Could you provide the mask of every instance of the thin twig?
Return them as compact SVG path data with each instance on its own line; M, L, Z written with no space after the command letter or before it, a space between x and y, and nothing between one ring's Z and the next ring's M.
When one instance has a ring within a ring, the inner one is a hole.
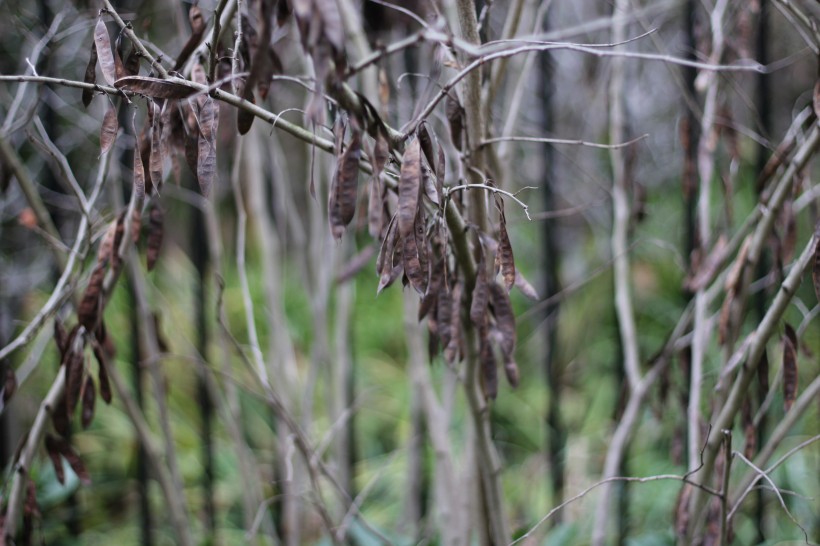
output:
M210 54L209 57L209 81L213 82L216 78L216 71L218 63L217 57L219 48L219 43L222 30L222 23L221 19L227 5L230 0L220 0L213 14L213 24L211 36L211 41L209 45ZM236 6L235 1L233 6Z
M700 183L697 206L698 218L697 231L700 248L709 248L711 233L711 189L715 147L713 134L719 87L719 81L715 72L701 72L698 78L705 78L701 87L705 87L706 95L701 124L701 135L697 155L697 164ZM697 465L695 458L697 447L701 445L701 401L704 358L712 332L708 325L708 305L704 287L695 293L695 316L691 358L687 414L688 462L690 471ZM718 0L711 14L712 46L711 62L719 63L722 56L724 45L722 27L724 14L728 3L727 0Z
M644 477L611 477L595 483L574 496L568 499L559 505L554 507L533 526L525 533L508 545L512 546L529 538L540 526L565 507L582 498L598 487L615 482L646 483L664 480L673 480L680 481L702 490L709 494L719 498L721 493L711 488L702 485L689 479L686 476L667 474Z
M42 141L42 146L47 153L52 157L57 164L63 176L68 183L69 187L79 201L81 212L88 217L91 213L88 201L77 180L70 166L66 157L53 142L48 134L39 117L37 115L34 119L34 123Z
M656 61L698 68L702 70L718 72L750 72L767 73L767 68L757 63L740 65L736 64L721 65L699 62L662 54L616 51L610 51L584 45L560 43L558 44L551 43L543 45L527 45L484 55L472 61L443 86L441 90L428 104L421 112L414 123L407 128L405 135L411 134L415 129L420 121L427 118L440 101L444 99L454 86L476 69L492 60L505 58L529 52L540 52L554 50L567 50L585 53L598 57L619 57L627 59L632 59Z
M732 430L724 430L724 465L720 499L720 527L721 545L728 545L729 528L728 509L728 493L731 474L731 464L733 456L732 447Z
M0 158L15 176L16 180L35 216L38 224L48 236L46 240L53 252L56 262L60 268L65 269L67 264L67 259L63 253L63 249L59 245L61 238L48 211L45 206L34 182L19 155L12 147L6 138L0 135Z
M541 137L515 136L504 136L485 139L480 142L480 146L485 146L493 143L513 141L514 142L528 142L554 144L560 144L575 145L612 150L627 147L649 137L648 133L625 142L614 144L606 144L574 139L564 139Z
M151 66L163 79L168 78L169 74L167 70L160 63L146 48L134 32L131 24L123 21L119 14L114 8L109 0L103 0L104 8L101 12L107 13L111 16L126 35L134 46L144 58L148 60Z
M42 437L47 419L57 400L61 397L65 387L65 372L61 368L39 410L28 436L25 449L20 455L15 464L17 468L12 483L5 521L6 542L12 543L16 530L17 518L22 492L33 457ZM89 228L88 216L82 216L79 224L74 246L69 256L62 275L50 298L38 315L15 341L0 350L0 359L28 341L42 325L47 318L57 311L62 303L62 297L71 296L71 291L63 295L63 288L74 268L74 263L80 255L82 246L87 242L86 233ZM100 164L94 189L88 201L91 207L99 196L109 163L109 155L105 154ZM82 331L75 339L82 339ZM0 143L6 142L0 139Z
M741 453L735 450L732 454L738 457L751 468L752 468L757 475L768 482L777 497L780 504L784 511L795 524L803 532L806 543L809 544L809 538L806 530L790 512L781 494L779 489L768 474L768 472L763 471Z
M444 188L445 198L448 198L452 193L466 189L479 189L503 195L511 199L521 206L528 220L531 220L528 209L528 205L523 202L512 193L493 186L482 184L465 184L456 186Z
M781 286L765 315L756 329L752 334L754 339L746 363L742 366L726 399L713 421L714 428L721 430L730 426L740 408L748 387L757 371L764 350L769 339L773 335L782 316L793 297L804 273L812 261L818 237L814 235L809 241ZM707 440L703 466L697 475L697 480L704 485L711 476L721 439L713 432L707 436ZM698 522L703 514L706 500L695 491L690 505L692 521ZM694 534L696 525L692 525L688 533Z
M22 102L27 95L27 82L23 82L19 87L15 96L5 115L5 119L3 124L0 128L0 135L7 135L12 132L17 112ZM49 28L45 34L32 49L31 54L26 60L29 65L36 65L42 52L54 36L58 29L64 17L64 12L56 14ZM37 76L36 70L32 67L33 76Z
M140 364L147 365L152 384L162 436L164 456L173 488L173 494L168 498L171 520L177 534L177 538L183 546L192 544L188 511L183 493L183 483L176 454L176 444L171 426L171 419L166 398L167 394L163 375L159 367L161 363L161 355L154 318L148 304L147 284L138 259L134 253L130 253L126 260L129 278L137 305L137 315L139 319L137 331L143 353ZM124 239L128 236L123 234Z
M52 409L58 404L64 390L66 381L66 367L61 367L46 396L41 403L33 424L29 430L25 445L14 465L14 475L8 499L3 530L5 543L14 544L19 510L22 506L22 497L34 457L39 447L51 414Z
M779 423L755 458L755 462L758 467L765 465L785 437L788 432L806 411L816 402L816 398L820 390L820 377L818 377L806 388L786 415ZM738 508L759 478L746 475L736 489L743 492L738 495L731 512L730 517ZM802 443L787 452L768 468L766 472L770 473L784 462L789 457L803 447ZM818 440L820 436L816 436L804 442L807 445Z
M250 292L245 263L245 245L247 216L239 180L239 176L233 175L232 180L232 185L237 213L236 244L236 266L239 274L247 329L256 373L266 391L271 388L270 380L259 343L256 325L254 317L254 307Z
M19 335L0 350L0 361L29 342L50 317L59 310L63 303L71 297L71 286L75 263L78 258L84 259L84 254L81 250L83 245L87 243L87 235L90 225L88 216L84 215L80 221L74 244L63 267L63 272L57 282L49 298L40 310ZM100 194L109 162L109 154L105 154L102 159L93 191L87 202L89 207L93 207ZM0 146L6 142L0 139Z

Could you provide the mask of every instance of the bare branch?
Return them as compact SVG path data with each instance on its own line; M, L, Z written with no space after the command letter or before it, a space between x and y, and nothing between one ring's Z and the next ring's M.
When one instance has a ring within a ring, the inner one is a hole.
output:
M482 184L465 184L446 188L445 189L445 197L449 197L452 193L466 189L479 189L503 195L515 201L523 209L528 220L532 220L529 213L527 205L519 199L512 193L490 185Z
M758 477L767 481L777 497L780 504L784 511L789 517L800 529L803 532L806 543L809 544L809 538L806 530L791 513L788 509L778 487L775 484L768 474L759 468L741 453L734 450L733 454L739 458L757 473Z
M512 136L495 137L482 140L480 144L482 146L500 142L528 142L554 144L559 144L576 145L610 150L624 148L636 143L648 137L648 133L625 142L614 144L606 144L574 139L563 139L542 137Z
M584 497L592 491L602 486L616 482L639 483L646 483L667 480L671 480L680 481L702 490L709 494L719 498L721 494L720 492L696 483L685 476L668 474L645 477L611 477L595 483L574 496L568 499L559 505L554 507L531 528L525 533L515 540L508 544L512 546L531 537L534 532L544 523L557 513L567 506Z

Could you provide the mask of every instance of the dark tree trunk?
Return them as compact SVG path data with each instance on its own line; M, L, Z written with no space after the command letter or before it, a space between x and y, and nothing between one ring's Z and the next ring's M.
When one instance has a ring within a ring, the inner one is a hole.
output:
M760 130L766 139L772 139L772 126L770 80L767 74L759 73L756 77L757 90L756 97L756 106L760 121ZM768 0L760 0L760 11L758 15L755 54L758 62L765 65L769 62L768 33L767 17L768 7ZM760 488L756 493L756 512L755 516L757 531L757 543L765 543L765 506L764 491ZM755 315L761 321L766 312L767 290L762 290L756 294L754 302ZM757 147L756 172L761 173L771 151L761 142ZM757 278L763 278L768 271L770 260L765 248L758 263ZM767 425L767 418L765 412L761 417L757 430L758 438L757 443L758 447L764 443ZM761 404L767 393L759 389L757 402Z
M544 369L547 388L546 432L546 441L547 467L550 472L553 505L561 504L564 494L566 433L561 412L561 375L557 359L557 331L559 312L558 301L546 307L544 319L546 346L544 362ZM546 219L543 223L542 235L543 239L542 268L544 275L544 297L548 299L558 294L561 289L559 278L559 252L556 234L556 226L559 221ZM554 127L553 95L554 91L553 75L554 69L552 55L547 51L538 56L541 94L541 127L545 134L552 134ZM544 160L542 185L544 210L549 211L556 208L554 188L555 178L554 153L551 144L543 147ZM547 32L550 28L548 12L543 20L543 31ZM562 520L560 511L552 521L557 524Z
M202 360L198 368L197 397L201 415L201 435L203 464L202 486L204 498L204 527L209 530L211 543L216 543L216 514L214 500L214 457L213 434L213 405L205 376L207 363L207 353L209 336L206 306L207 302L207 280L209 263L207 232L203 213L195 206L192 210L191 229L191 258L197 273L194 302L197 326L197 352Z

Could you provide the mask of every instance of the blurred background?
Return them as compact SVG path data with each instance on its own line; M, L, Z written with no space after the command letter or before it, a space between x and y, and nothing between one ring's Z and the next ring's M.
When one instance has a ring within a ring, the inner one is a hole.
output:
M106 328L117 349L113 362L158 439L162 420L139 334L138 297L144 297L155 319L173 446L196 544L330 544L316 509L307 467L247 361L264 361L273 387L369 525L348 517L350 542L410 544L441 542L436 456L425 421L422 365L440 402L460 486L469 491L469 413L454 368L428 347L427 326L417 321L417 297L398 283L378 294L374 262L380 246L367 233L365 177L361 177L358 214L339 243L330 236L325 202L335 158L257 120L248 135L236 136L236 110L222 103L218 139L218 180L205 200L185 162L165 163L166 182L155 202L164 212L164 238L156 268L139 280L123 275L105 311ZM517 320L520 386L502 385L490 412L494 439L501 458L504 503L515 538L524 534L554 507L598 481L614 428L625 406L625 377L613 298L611 168L609 150L583 145L509 141L495 144L500 158L499 184L528 205L532 220L511 200L505 214L518 269L538 291L537 302L511 292ZM692 296L683 287L693 260L696 141L703 101L693 69L650 58L628 58L623 92L626 139L644 137L624 150L633 216L629 230L632 285L642 369L660 352ZM757 204L759 172L800 114L811 107L818 57L775 2L729 1L724 18L725 64L762 63L770 71L720 71L715 132L712 224L717 234L733 235ZM87 486L69 469L62 485L43 452L30 470L40 508L33 539L45 544L173 544L164 498L120 396L109 405L98 404L93 422L85 431L75 421L70 438L92 478ZM98 242L130 193L135 136L130 121L135 112L137 132L146 121L144 100L128 104L99 94L84 108L77 88L30 84L9 118L20 84L3 81L0 85L1 136L17 151L64 241L73 242L82 214L59 169L42 151L36 119L68 160L81 187L89 194L99 170L99 125L110 104L118 108L120 129L91 225L92 242ZM613 59L561 48L509 58L488 108L493 136L549 137L598 143L609 143L609 83ZM0 0L0 72L83 80L99 6L93 2ZM13 340L47 302L60 272L41 233L26 220L30 205L5 161L0 174L0 347ZM647 400L618 475L638 476L686 473L687 358L677 354ZM584 44L611 44L614 3L592 0L496 1L477 4L484 41L500 39L511 8L521 8L518 36ZM630 52L707 61L711 46L710 3L691 0L632 1L625 17ZM0 413L0 466L4 467L3 497L11 484L11 464L60 365L50 321L29 343L0 362L0 372L16 372L16 392ZM635 545L674 544L679 482L616 484L611 543ZM422 42L376 64L383 83L375 98L362 75L349 83L381 106L386 123L398 128L411 119L434 71L434 45ZM816 442L795 454L772 474L792 514L814 542L820 540L820 448ZM292 22L272 39L286 78L274 78L269 96L258 104L302 126L312 68ZM188 2L113 2L154 54L178 54L190 35ZM775 494L754 492L734 517L735 544L802 543L803 533L782 510ZM557 511L524 544L588 544L597 490ZM346 2L359 17L366 44L375 49L419 30L420 23L382 2ZM800 172L804 194L795 214L797 249L809 241L817 215L817 165ZM798 385L808 385L817 377L820 345L816 319L802 329ZM428 122L446 150L448 186L463 178L442 105ZM790 431L778 454L820 433L817 404ZM785 318L797 326L818 303L807 278ZM704 405L718 377L725 351L715 340L709 347L704 376ZM784 414L780 391L759 428L760 444ZM433 23L438 12L421 0L397 3ZM96 256L92 249L73 283L82 290ZM773 379L781 359L779 340L768 345ZM759 293L765 307L777 287L763 281ZM198 5L209 22L217 2L202 0ZM344 505L327 500L337 521L343 521ZM349 36L348 58L362 54L354 36ZM759 316L750 312L741 332L750 332ZM232 26L221 43L226 52L233 46ZM137 244L143 272L146 242ZM319 136L333 138L327 127L316 127ZM69 304L59 314L71 324ZM743 431L738 427L736 445L743 448ZM445 66L442 83L455 72Z

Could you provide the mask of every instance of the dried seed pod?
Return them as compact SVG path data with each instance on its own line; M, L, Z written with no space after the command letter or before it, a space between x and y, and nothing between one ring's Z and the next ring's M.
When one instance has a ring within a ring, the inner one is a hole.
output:
M426 280L419 255L420 253L415 233L411 231L410 235L403 238L402 254L403 260L404 271L413 288L422 296L425 291Z
M453 143L459 151L464 149L463 137L464 119L465 113L457 98L451 93L447 93L445 100L445 113L449 124L450 132Z
M44 441L44 446L48 456L52 463L57 481L61 484L65 484L65 474L61 456L60 439L47 432Z
M98 376L100 395L106 404L110 404L112 399L112 394L106 367L107 363L105 352L99 342L95 342L92 346L94 356L98 363Z
M62 468L62 463L59 459L60 455L64 458L83 484L87 485L91 483L90 477L81 459L67 439L48 435L46 437L46 449L53 463L58 474L58 481ZM61 470L57 471L58 465Z
M5 374L4 383L2 393L2 405L5 406L13 396L16 390L17 386L16 375L14 371L11 367L7 367Z
M488 333L486 329L479 329L479 342L480 346L479 353L483 383L484 394L487 399L496 399L498 389L497 368L496 359L490 342Z
M489 288L484 260L483 252L478 264L475 285L473 290L469 316L471 321L480 329L486 325L488 304L489 300Z
M84 352L82 350L71 352L66 362L66 395L65 399L67 415L70 419L73 414L80 399L81 392L85 370L84 363Z
M493 313L495 317L496 325L501 337L500 347L504 356L505 361L512 360L516 342L516 337L515 318L509 296L508 292L501 286L494 281L489 283L489 288L492 304Z
M539 301L539 295L535 289L518 269L516 272L514 284L523 295L529 299L533 301Z
M519 371L516 362L513 360L505 360L504 365L505 374L509 383L511 387L515 388L519 385L520 379Z
M796 335L792 327L786 324L786 333L783 340L783 385L784 411L788 412L795 402L797 394L798 373L797 362L797 340Z
M199 132L197 144L197 154L196 171L200 189L203 196L208 197L216 175L216 136L218 124L219 107L211 97L206 97L199 108Z
M93 331L99 319L102 307L102 286L105 276L106 271L104 263L98 261L92 273L88 284L79 305L77 313L79 323L88 331Z
M117 110L110 104L104 116L100 132L100 142L101 154L105 154L110 150L114 143L118 132L119 127L117 117Z
M90 425L94 416L96 396L96 392L94 382L89 374L86 378L82 391L81 400L82 398L82 405L81 422L83 429L87 429Z
M105 24L101 18L98 18L95 28L94 37L97 55L104 78L109 85L113 85L117 78L115 61L111 46L110 38Z
M417 138L407 146L402 159L399 186L398 221L399 233L403 239L413 236L415 220L418 207L421 178L420 145Z
M176 72L180 70L201 41L206 27L204 19L201 9L195 5L190 8L188 15L192 31L191 35L178 56L172 71Z
M98 61L98 57L96 47L96 42L92 40L90 57L86 69L83 81L88 84L96 84L96 66ZM92 89L83 89L82 96L82 101L84 106L87 107L93 99L94 93Z
M164 160L163 156L162 135L162 117L160 114L160 108L155 102L151 101L151 109L153 113L151 127L151 141L149 167L150 177L153 187L158 193L161 188L163 181L163 166Z
M149 217L148 234L146 244L147 248L146 253L147 267L148 271L152 271L156 263L162 243L163 237L163 231L164 215L160 205L155 202L150 206Z
M355 209L358 193L358 181L359 161L361 157L361 135L360 131L354 131L353 136L349 144L337 161L337 168L331 186L329 198L329 216L333 237L340 240L346 227L352 220L355 214Z
M820 303L820 233L817 236L817 242L814 251L814 259L812 271L813 287L814 285L815 295ZM820 231L820 223L815 229L815 232Z
M506 227L506 219L502 208L500 212L499 238L498 249L496 256L496 263L502 274L506 288L509 291L515 283L516 279L516 271L513 252Z
M252 126L255 116L251 113L244 109L239 109L237 112L237 129L240 135L244 135L248 133ZM244 90L244 99L250 103L255 105L256 101L254 93L247 86Z
M141 55L138 49L132 45L132 47L128 55L125 60L123 66L125 75L132 76L138 75L140 67L139 64L140 57Z
M146 96L155 99L184 99L201 92L200 89L182 80L177 80L171 81L145 76L125 76L110 83L116 88Z

